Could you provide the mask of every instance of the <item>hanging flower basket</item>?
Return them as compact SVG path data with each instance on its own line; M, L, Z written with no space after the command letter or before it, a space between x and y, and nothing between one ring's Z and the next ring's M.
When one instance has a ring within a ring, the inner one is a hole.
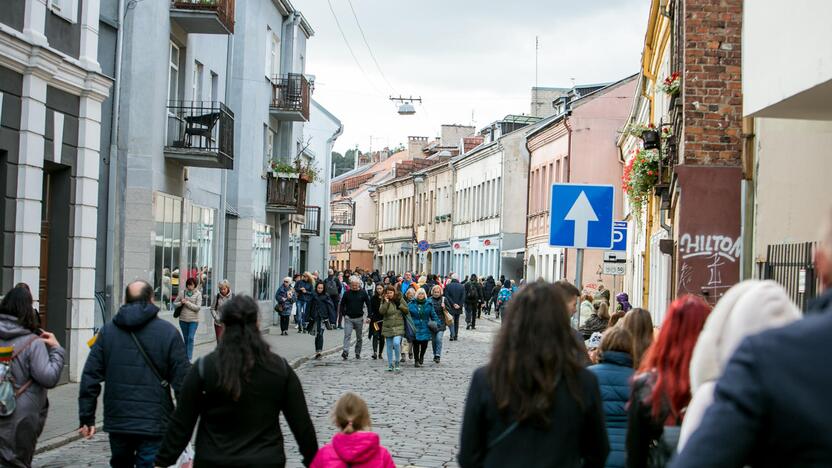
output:
M640 148L637 150L632 151L633 155L625 165L622 180L622 190L627 194L632 210L637 220L640 215L642 208L656 185L659 181L659 170L660 156L658 150L645 150Z
M646 124L639 122L632 122L625 126L621 131L621 133L632 136L636 138L642 138L642 134L646 131L655 130L655 126L651 123L652 124Z
M675 96L679 94L681 87L681 76L678 71L672 73L667 77L665 79L660 86L660 89L665 93L671 96Z

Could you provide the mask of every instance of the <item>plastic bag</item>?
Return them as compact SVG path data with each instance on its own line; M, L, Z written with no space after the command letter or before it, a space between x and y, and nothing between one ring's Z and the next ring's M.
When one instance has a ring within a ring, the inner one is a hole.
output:
M186 448L179 457L175 466L177 468L193 468L194 457L195 453L193 448L190 442Z

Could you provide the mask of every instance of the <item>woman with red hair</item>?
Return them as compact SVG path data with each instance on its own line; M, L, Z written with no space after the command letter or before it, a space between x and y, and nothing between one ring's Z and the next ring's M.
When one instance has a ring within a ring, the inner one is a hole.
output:
M635 377L629 405L626 444L628 467L656 467L665 466L675 452L680 427L691 396L690 375L689 367L693 351L699 335L712 308L701 297L686 294L674 301L670 306L658 337L642 359L639 372Z

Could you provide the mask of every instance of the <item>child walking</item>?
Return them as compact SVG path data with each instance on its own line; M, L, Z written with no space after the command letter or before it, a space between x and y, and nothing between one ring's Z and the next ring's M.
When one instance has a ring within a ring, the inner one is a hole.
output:
M333 436L332 440L318 451L312 463L309 468L339 468L343 467L358 468L396 468L392 457L386 448L381 446L379 436L375 433L370 431L370 415L365 401L355 393L347 392L337 402L332 415L333 422L341 431Z

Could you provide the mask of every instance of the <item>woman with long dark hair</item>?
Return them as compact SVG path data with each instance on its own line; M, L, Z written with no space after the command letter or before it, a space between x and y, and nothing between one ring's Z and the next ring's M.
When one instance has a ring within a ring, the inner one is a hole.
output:
M221 310L221 320L226 326L223 337L215 351L197 361L186 377L178 399L178 404L168 426L167 432L154 466L172 466L190 441L195 424L199 421L195 450L195 467L285 467L284 443L278 416L282 412L297 441L304 465L309 466L317 451L318 444L299 379L285 359L271 352L258 327L258 305L251 297L239 295L232 298Z
M638 369L645 354L653 342L654 331L652 319L650 312L642 308L636 308L626 312L620 324L629 331L633 340L633 349L632 353L634 368Z
M31 466L36 444L45 424L48 406L46 390L57 386L64 363L64 351L53 334L40 330L31 295L27 287L18 286L9 291L0 303L0 361L5 361L12 378L16 405L13 413L0 418L0 466Z
M332 328L331 321L336 313L334 304L331 297L325 291L325 285L323 281L318 280L315 286L315 293L309 303L307 312L308 322L307 328L310 334L314 334L315 354L315 359L321 359L324 341L324 330Z
M665 466L675 452L681 423L691 398L690 373L690 361L699 335L712 308L700 296L686 295L677 299L670 305L659 335L642 359L638 374L634 377L628 411L628 420L626 442L627 466L651 468Z
M371 298L370 302L371 306L368 312L369 326L368 338L371 342L373 351L372 359L383 359L383 352L385 340L382 334L383 317L380 312L380 307L384 300L384 287L381 283L376 283L374 289L374 293Z
M475 371L466 401L458 460L461 467L543 466L572 467L603 467L609 450L598 383L594 375L584 368L578 357L578 343L569 324L569 313L560 292L554 285L539 281L526 286L512 297L492 351L488 365Z

